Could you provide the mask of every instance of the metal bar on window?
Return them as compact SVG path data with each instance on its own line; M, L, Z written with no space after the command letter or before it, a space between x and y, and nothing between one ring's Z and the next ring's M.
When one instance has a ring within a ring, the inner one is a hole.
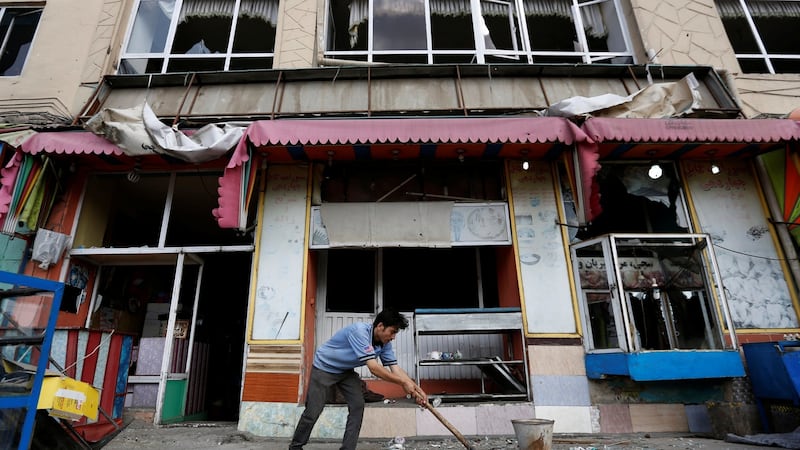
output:
M2 45L0 45L0 55L5 54L8 42L12 33L14 26L16 18L12 17L8 27L3 37ZM9 8L2 8L2 11L0 13L0 21L5 18L6 13Z
M235 4L234 4L231 22L231 28L230 30L228 44L227 44L225 61L223 66L223 70L228 71L230 67L230 63L233 50L234 39L235 39L238 22L240 6L240 0L235 0Z
M773 65L761 38L753 19L748 5L745 0L739 0L740 5L745 15L747 21L757 45L769 72L774 75L775 71Z
M580 9L584 5L579 4L579 0L573 0L573 4L571 8L573 13L573 22L575 26L576 35L578 39L578 43L580 47L580 54L585 64L586 63L591 63L591 57L589 54L588 44L585 33L583 20Z

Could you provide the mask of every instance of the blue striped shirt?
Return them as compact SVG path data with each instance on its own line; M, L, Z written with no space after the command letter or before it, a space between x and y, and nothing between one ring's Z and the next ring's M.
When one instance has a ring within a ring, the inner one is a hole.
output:
M319 347L315 353L313 366L321 370L331 373L342 373L364 365L371 359L379 358L384 366L397 365L397 360L391 342L384 345L373 346L373 329L371 323L359 322L347 326L338 331L326 342Z

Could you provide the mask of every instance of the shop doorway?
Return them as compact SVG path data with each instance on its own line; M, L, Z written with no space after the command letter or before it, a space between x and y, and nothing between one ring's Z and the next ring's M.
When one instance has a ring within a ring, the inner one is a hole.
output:
M164 423L194 420L238 421L247 302L252 254L247 252L193 254L176 259L176 263L157 263L155 257L149 263L123 264L125 257L121 257L113 264L100 266L100 279L89 323L90 328L111 330L132 335L134 344L125 403L126 408L152 411L156 422ZM177 293L172 333L169 333L170 313L173 296ZM166 374L161 374L165 359L167 366ZM180 276L180 286L175 286L176 276Z
M87 326L133 335L134 346L124 407L150 410L155 424L195 420L238 421L246 314L254 246L252 231L221 229L211 213L219 205L215 189L222 170L170 172L136 172L136 177L123 173L97 173L89 176L80 208L80 214L70 257L98 267Z

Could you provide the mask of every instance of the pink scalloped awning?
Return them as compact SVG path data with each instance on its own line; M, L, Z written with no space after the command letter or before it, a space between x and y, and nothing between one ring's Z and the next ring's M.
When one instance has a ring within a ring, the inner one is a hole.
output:
M800 139L800 126L796 121L785 119L646 119L590 118L583 124L582 129L593 140L599 143L612 141L621 142L646 142L651 143L662 142L739 143L771 143Z
M118 146L102 137L87 131L69 131L65 132L40 132L33 135L21 143L21 148L26 153L33 154L37 154L41 152L61 154L87 154L122 155L125 153Z
M800 123L789 119L637 119L615 118L588 118L581 127L589 138L579 146L584 178L582 189L586 201L584 208L586 219L591 220L600 212L599 197L594 177L602 160L631 159L647 160L668 159L716 159L752 156L778 148L787 142L800 140Z
M513 118L467 118L349 119L315 120L292 119L254 122L248 129L247 136L255 146L273 145L331 145L397 143L536 143L559 142L570 145L574 140L576 130L567 119L552 117L517 117Z
M246 226L241 223L243 202L243 181L252 179L241 166L249 159L248 142L269 161L283 161L296 159L323 159L334 153L336 159L354 159L355 145L369 145L370 159L411 158L419 157L421 144L435 149L435 156L439 158L456 158L462 151L466 157L481 157L488 149L487 144L502 144L495 148L496 156L541 158L559 144L558 151L563 150L563 146L587 140L580 128L565 118L551 117L471 118L378 118L356 119L286 119L254 122L248 128L232 156L223 176L219 181L219 207L212 212L222 228L238 228ZM403 144L398 147L387 148L387 144Z

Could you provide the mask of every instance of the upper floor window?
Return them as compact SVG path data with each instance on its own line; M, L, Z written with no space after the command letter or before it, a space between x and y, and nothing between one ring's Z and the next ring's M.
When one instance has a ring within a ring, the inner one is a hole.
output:
M121 59L119 74L130 74L260 69L272 68L278 9L278 0L139 0L136 5L136 12Z
M0 76L15 76L20 75L27 56L42 13L43 8L32 8L0 7L0 36L2 43L0 49Z
M800 24L800 1L794 0L777 1L767 0L715 0L727 34L743 72L748 73L800 73L800 42L791 38Z
M329 0L326 42L326 57L373 62L434 64L473 63L632 63L632 53L629 39L620 10L619 0Z

